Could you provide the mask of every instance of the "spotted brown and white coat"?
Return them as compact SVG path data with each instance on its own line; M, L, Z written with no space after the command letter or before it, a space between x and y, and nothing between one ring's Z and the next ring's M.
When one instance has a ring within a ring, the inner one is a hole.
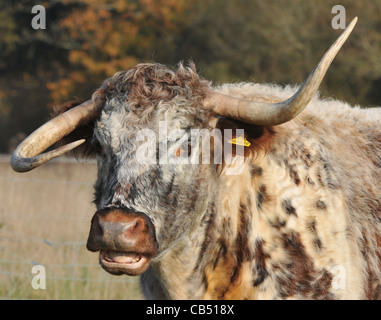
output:
M84 149L96 154L98 165L98 177L95 187L95 203L99 212L118 210L117 217L124 217L124 213L119 211L144 213L152 223L157 248L149 266L141 276L141 286L145 298L162 299L381 299L381 109L361 109L336 100L326 100L315 97L298 117L284 124L275 126L251 126L234 120L215 117L207 107L203 107L203 100L212 87L209 82L200 79L192 66L171 70L159 64L141 64L129 70L120 72L105 82L97 92L97 102L101 107L97 120L84 126L89 138ZM136 140L136 132L149 127L158 134L159 121L166 121L168 131L175 129L243 129L250 146L245 147L245 160L242 172L236 175L226 175L229 164L142 164L137 161L136 152L143 142ZM296 91L295 87L243 83L223 85L212 89L219 92L256 101L277 102L285 100ZM96 245L91 230L88 245L91 251L101 250L103 245ZM110 269L104 265L107 271L118 274L124 271Z

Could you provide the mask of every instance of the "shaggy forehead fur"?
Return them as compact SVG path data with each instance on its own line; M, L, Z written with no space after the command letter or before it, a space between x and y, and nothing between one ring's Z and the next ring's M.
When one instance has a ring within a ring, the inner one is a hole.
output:
M96 102L102 110L96 122L88 125L94 135L92 148L97 154L99 171L95 189L95 202L98 209L110 206L123 207L146 213L153 221L159 245L159 254L141 278L143 293L148 298L199 299L381 299L381 109L368 109L352 108L345 103L333 100L323 100L316 96L299 116L285 124L270 128L245 126L245 137L252 143L245 157L243 172L238 175L226 175L227 166L217 173L214 165L139 164L136 160L136 151L140 142L136 142L136 131L148 127L158 133L159 121L167 121L168 131L174 128L203 128L212 129L219 126L239 128L245 125L227 119L223 122L202 106L202 101L212 88L210 83L199 78L192 66L174 71L158 64L142 64L132 69L118 73L101 86ZM288 99L298 88L248 83L223 85L212 89L226 94L259 101L276 102Z
M209 82L205 80L200 79L195 70L194 64L190 64L186 69L181 63L176 71L171 70L164 66L159 64L140 64L134 68L116 73L113 77L105 81L100 89L102 93L102 103L115 99L122 103L127 103L123 106L139 116L147 109L155 108L160 103L166 103L179 96L187 99L187 106L195 108L201 106L203 100L211 89ZM139 118L143 118L150 111L145 111L147 112Z

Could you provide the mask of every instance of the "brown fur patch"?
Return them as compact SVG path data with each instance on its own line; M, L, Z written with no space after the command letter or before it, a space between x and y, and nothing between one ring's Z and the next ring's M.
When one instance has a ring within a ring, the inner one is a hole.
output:
M205 299L241 299L245 296L252 294L253 290L250 285L251 281L244 281L243 279L251 278L251 262L254 258L249 239L251 223L251 204L249 196L243 195L239 208L237 224L235 227L229 219L222 220L222 228L221 232L222 236L232 228L236 228L237 232L235 238L229 245L224 238L220 238L213 247L211 254L209 263L204 270L204 279L206 279L206 291L203 297Z
M252 165L250 172L251 176L254 177L261 177L263 173L263 169L262 168L255 165Z
M266 264L266 260L268 260L271 256L267 253L264 250L264 240L260 239L257 239L255 245L255 253L254 257L255 261L255 266L253 271L254 275L253 284L254 287L258 286L263 283L263 282L269 274L267 270Z
M267 192L267 189L265 185L261 184L259 187L259 191L257 193L257 198L256 196L257 204L257 209L260 210L262 209L263 203L269 201L269 196Z
M249 299L253 299L254 289L250 286L250 282L244 280L245 275L249 275L249 262L242 263L238 269L233 255L227 254L224 258L219 260L217 264L213 269L211 265L207 266L204 272L205 280L207 283L207 289L201 299L233 300L240 300L246 297Z
M204 239L197 259L197 263L194 271L199 270L199 266L200 267L205 255L213 244L214 244L216 240L215 237L215 230L216 226L215 219L215 213L214 208L213 206L213 211L207 216L207 220L203 222L206 226L205 230ZM217 265L219 257L225 255L227 250L226 247L225 243L222 241L217 243L217 245L219 245L225 249L221 252L222 249L218 250L220 252L217 256L216 261L212 264ZM207 286L207 282L205 282L206 287Z
M282 206L286 214L296 216L294 217L298 217L296 210L293 205L292 206L291 200L287 199L282 201Z
M377 234L374 235L374 243L371 243L368 238L367 234L363 232L363 239L362 246L363 244L362 253L363 257L366 262L367 280L367 285L365 289L366 298L370 300L381 300L381 282L374 267L379 268L381 267L381 251L380 247L381 243L381 236ZM375 253L374 255L378 261L378 265L374 265L371 260L372 260L372 251ZM375 243L378 247L372 247ZM372 250L369 248L374 248L374 251Z
M282 275L277 275L277 286L279 290L280 297L286 298L300 295L307 298L308 297L314 299L333 299L332 295L330 291L332 280L332 275L325 270L315 270L313 261L307 254L298 233L294 232L289 234L283 234L282 241L282 245L288 256L288 263L284 265Z
M285 164L289 172L290 177L296 185L300 185L301 181L299 175L294 166L289 163L288 160L284 160Z
M246 201L241 202L240 206L239 215L240 218L238 222L240 224L237 226L238 232L235 243L234 248L237 264L231 278L231 282L234 283L240 271L242 263L247 261L251 261L253 259L252 252L250 248L250 244L248 242L251 224L251 211L250 213L251 207L250 199L251 198L247 197Z
M316 203L316 208L320 209L321 210L327 210L327 205L324 201L320 200L319 199Z
M222 259L218 259L214 265L208 265L204 271L205 277L207 284L207 288L204 294L203 299L224 299L224 295L229 289L232 284L230 280L234 269L236 265L235 261L231 255L225 255Z

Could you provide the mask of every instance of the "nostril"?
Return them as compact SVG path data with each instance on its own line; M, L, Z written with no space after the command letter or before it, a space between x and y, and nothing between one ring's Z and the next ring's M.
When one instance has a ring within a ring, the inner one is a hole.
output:
M94 236L98 237L102 237L104 232L103 228L102 227L102 223L100 221L99 217L96 217L92 223L91 228L93 232Z
M138 229L140 224L139 220L136 219L134 222L133 226L130 227L129 230L134 231Z
M87 242L87 249L90 251L95 251L99 250L99 241L103 236L104 231L100 224L99 217L93 217L91 224L89 236Z
M125 226L124 231L125 236L127 237L140 232L144 229L144 221L140 221L142 220L138 218L136 218L133 220Z

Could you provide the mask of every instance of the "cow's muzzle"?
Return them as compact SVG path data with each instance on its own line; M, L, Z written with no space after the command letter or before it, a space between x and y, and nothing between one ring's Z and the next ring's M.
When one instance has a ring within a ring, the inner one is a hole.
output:
M99 260L102 267L108 272L115 275L127 274L128 275L140 275L148 268L151 260L157 253L157 245L154 227L148 216L143 213L135 212L130 212L124 209L116 208L106 208L95 213L92 220L90 231L87 243L87 249L94 252L99 250Z

